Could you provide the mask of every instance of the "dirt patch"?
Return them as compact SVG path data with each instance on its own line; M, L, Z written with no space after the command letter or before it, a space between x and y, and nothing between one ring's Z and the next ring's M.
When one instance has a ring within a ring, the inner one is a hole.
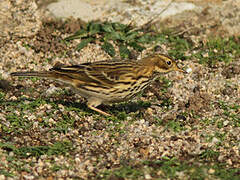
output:
M61 54L65 51L67 50L67 45L62 42L63 41L62 34L71 34L76 32L76 31L81 29L81 28L85 23L78 19L76 20L72 18L64 22L60 20L58 21L52 19L43 21L43 25L41 29L39 31L34 38L35 38L33 42L33 48L37 53L49 51L54 53L55 54Z
M11 85L10 85L9 81L5 80L0 80L0 89L4 90L5 91L10 90L11 89Z
M197 86L194 90L194 92L193 96L190 96L187 103L184 105L185 109L189 112L193 112L197 114L197 115L201 115L203 113L207 111L211 111L211 108L209 106L211 102L211 98L209 94L205 92L201 92L197 89L199 88Z
M222 75L228 79L233 78L235 76L240 74L240 66L237 64L232 64L224 68L223 72L222 70Z

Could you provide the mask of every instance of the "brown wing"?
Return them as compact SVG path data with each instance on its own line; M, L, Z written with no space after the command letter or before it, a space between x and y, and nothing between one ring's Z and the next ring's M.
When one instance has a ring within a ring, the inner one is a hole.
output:
M79 88L79 86L101 86L106 88L111 87L118 83L123 83L133 79L133 75L135 74L130 73L134 71L134 69L139 65L134 61L135 62L129 61L122 61L118 62L112 61L103 61L101 62L91 63L87 63L79 65L70 66L62 67L55 67L50 70L53 72L55 72L58 77L65 78L65 81L72 81L73 84L77 83Z

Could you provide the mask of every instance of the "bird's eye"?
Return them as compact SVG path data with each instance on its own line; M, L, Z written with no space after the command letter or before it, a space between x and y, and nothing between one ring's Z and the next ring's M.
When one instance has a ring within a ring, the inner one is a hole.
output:
M170 61L165 62L168 64L166 65L170 65L169 66L173 63Z

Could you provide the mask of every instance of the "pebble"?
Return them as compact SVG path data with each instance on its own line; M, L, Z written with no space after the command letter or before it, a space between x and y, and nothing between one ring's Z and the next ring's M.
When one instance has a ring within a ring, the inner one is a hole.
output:
M34 121L33 124L33 129L37 129L39 126L38 121Z
M192 72L192 68L187 68L186 71L187 73L191 73Z
M221 141L217 138L215 137L213 137L212 142L214 144L218 143L219 142Z
M28 120L32 121L32 120L36 119L36 117L33 113L32 115L28 117Z
M209 175L210 174L214 174L215 172L215 170L211 168L208 170Z
M55 85L50 85L50 86L46 91L46 95L49 96L55 93L61 89L54 86Z
M149 175L151 174L145 174L145 179L149 180L153 178Z
M223 122L223 125L226 126L229 124L229 121L227 120Z
M17 97L15 96L11 96L9 99L9 100L14 101L18 100L17 99Z
M34 176L30 175L23 175L24 179L29 180L31 180L35 178Z

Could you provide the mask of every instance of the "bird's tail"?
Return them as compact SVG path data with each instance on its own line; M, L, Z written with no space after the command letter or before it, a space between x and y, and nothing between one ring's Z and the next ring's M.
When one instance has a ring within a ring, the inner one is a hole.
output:
M11 73L11 76L26 77L46 77L50 78L53 77L53 73L49 71L45 71L39 72L35 71L31 71L29 72L15 72Z

